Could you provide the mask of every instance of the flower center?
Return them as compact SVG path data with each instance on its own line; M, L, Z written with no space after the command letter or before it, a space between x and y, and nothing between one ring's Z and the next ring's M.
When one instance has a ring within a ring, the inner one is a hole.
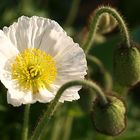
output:
M33 93L37 93L40 88L49 88L49 85L53 83L56 78L57 72L57 71L54 59L43 51L33 48L35 49L27 49L25 50L21 53L17 55L12 66L12 78L16 80L17 80L18 83L20 88L21 88L24 90L32 90Z

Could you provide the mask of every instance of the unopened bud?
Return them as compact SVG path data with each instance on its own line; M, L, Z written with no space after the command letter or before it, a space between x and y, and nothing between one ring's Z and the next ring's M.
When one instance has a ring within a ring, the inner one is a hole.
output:
M120 83L122 85L126 86L130 86L136 84L140 79L140 53L138 49L138 44L137 44L133 42L131 42L131 47L127 47L123 44L119 45L121 46L119 47L115 50L114 57L114 74L115 78L119 84Z
M100 18L98 27L98 31L103 34L111 32L117 25L117 23L115 19L109 14L108 13L104 13Z
M120 134L126 127L126 108L122 100L121 100L114 96L107 96L108 104L105 106L101 106L98 97L97 100L94 102L93 107L92 116L94 127L95 125L96 130L102 133L107 135L114 136Z

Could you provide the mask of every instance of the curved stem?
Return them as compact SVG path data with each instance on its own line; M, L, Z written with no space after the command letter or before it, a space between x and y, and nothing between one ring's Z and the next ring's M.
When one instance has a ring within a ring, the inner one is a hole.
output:
M126 25L123 19L118 12L114 9L110 7L106 6L107 7L102 7L98 8L95 12L95 14L92 18L90 28L87 39L84 45L83 44L83 49L84 49L86 54L87 54L93 42L94 36L95 38L95 33L96 33L100 18L104 13L108 13L110 15L117 21L122 34L121 33L123 41L126 42L126 46L129 47L130 47L130 38L128 30Z
M29 117L30 107L30 103L29 105L25 105L24 114L23 126L22 139L23 140L28 140L28 129Z
M37 140L39 139L44 128L46 128L47 125L52 115L57 104L58 103L61 96L65 90L71 87L76 86L85 86L91 88L91 89L96 91L96 92L100 98L100 102L102 106L103 104L103 106L108 104L108 102L103 92L100 88L99 86L92 82L84 80L74 80L76 81L71 81L67 83L66 83L63 85L62 86L58 91L54 99L49 106L47 110L44 114L44 115L38 124L31 138L31 140Z

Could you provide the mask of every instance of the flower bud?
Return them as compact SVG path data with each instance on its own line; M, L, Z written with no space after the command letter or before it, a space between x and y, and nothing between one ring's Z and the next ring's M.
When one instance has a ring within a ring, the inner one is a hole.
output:
M121 100L114 96L107 96L108 102L109 103L105 106L101 106L99 100L99 98L97 98L93 105L92 117L93 123L95 127L96 130L102 133L107 135L114 136L119 134L125 129L126 125L126 108L124 104Z
M116 21L110 14L106 13L104 13L100 18L99 24L98 27L98 31L103 34L109 33L110 32L117 26L117 22Z
M131 47L127 47L123 44L119 45L121 46L119 47L115 50L114 57L114 75L117 82L124 86L130 86L136 84L140 79L140 53L138 49L139 45L133 42L131 42Z

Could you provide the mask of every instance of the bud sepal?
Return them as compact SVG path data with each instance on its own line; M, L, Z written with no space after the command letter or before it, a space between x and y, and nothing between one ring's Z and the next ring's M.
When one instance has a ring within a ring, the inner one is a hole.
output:
M101 106L100 101L99 103L99 98L97 98L93 105L92 116L93 123L95 128L97 131L107 135L114 136L118 135L125 130L126 126L126 107L123 101L115 96L110 95L112 96L107 96L108 104L104 106Z
M127 47L123 44L119 45L121 46L117 48L114 53L114 74L116 81L120 84L124 86L131 86L137 83L140 79L140 55L139 48L138 50L139 45L131 41L131 47Z

